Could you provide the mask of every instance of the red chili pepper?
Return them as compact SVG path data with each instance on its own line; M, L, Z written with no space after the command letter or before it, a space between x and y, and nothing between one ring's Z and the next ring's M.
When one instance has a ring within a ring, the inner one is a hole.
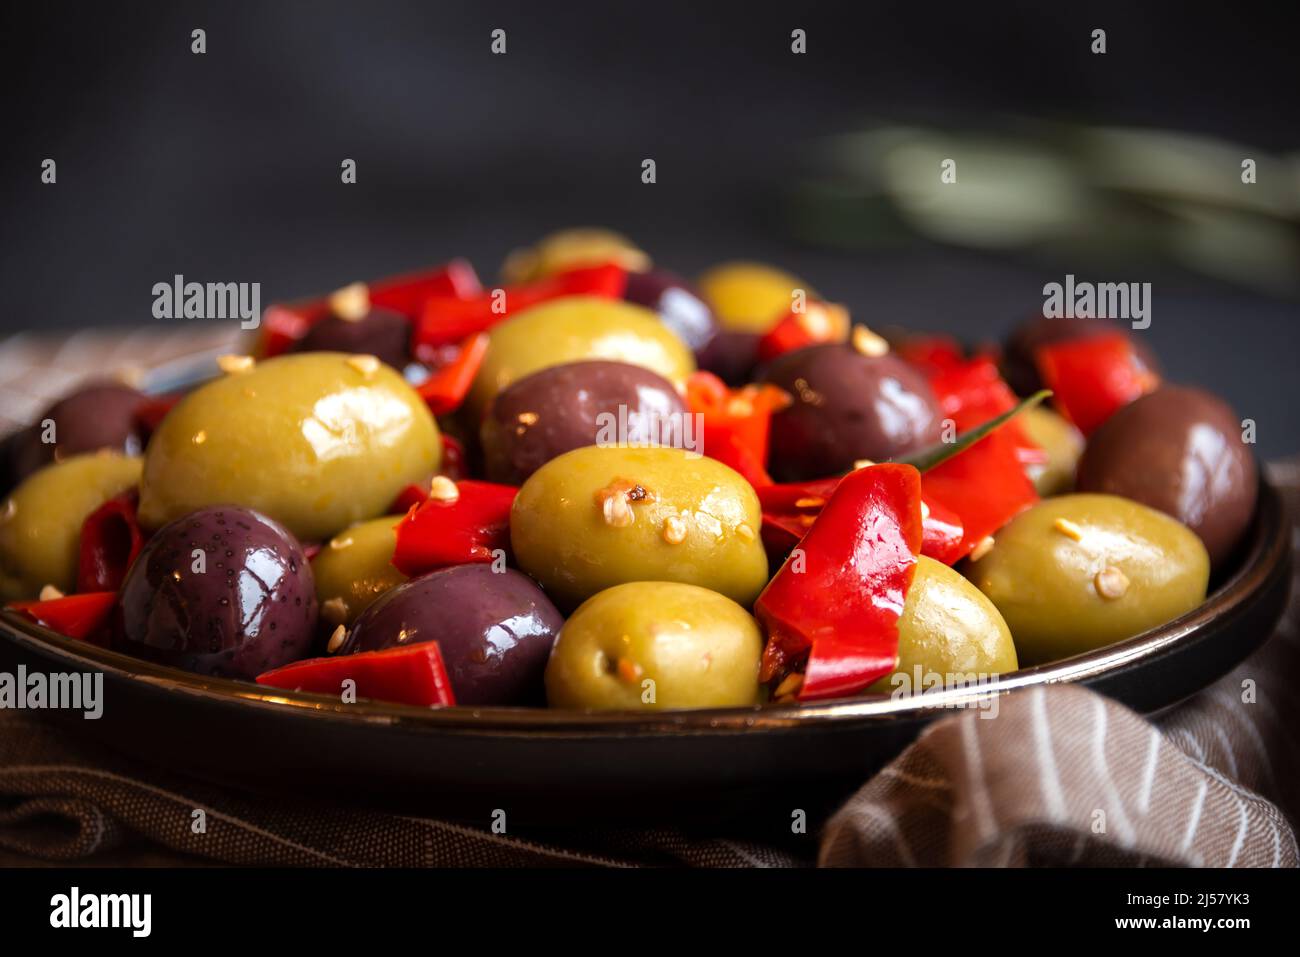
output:
M277 688L338 696L344 689L344 681L354 681L357 697L420 706L449 706L455 704L454 694L437 641L425 641L380 651L302 660L261 674L255 679L258 684Z
M138 492L132 490L106 501L86 518L81 528L76 591L81 592L116 591L146 540L137 519Z
M777 573L755 602L755 613L769 636L759 680L770 681L800 655L808 652L798 698L808 700L857 693L897 666L899 620L922 542L920 475L914 467L885 463L857 470L842 478L796 552Z
M181 393L147 398L136 406L133 412L133 418L137 427L144 433L143 437L146 442L157 429L164 417L185 397Z
M962 529L960 545L945 553L951 563L968 554L986 537L994 533L1039 498L1023 467L1016 437L1003 426L969 448L929 470L923 476L924 493L932 514L939 508L958 515Z
M427 300L437 297L451 297L459 299L469 299L481 294L482 286L472 265L465 259L454 259L445 265L437 268L380 280L369 284L369 298L372 305L393 310L413 320L420 315Z
M898 356L930 377L934 376L959 366L965 362L965 353L959 342L950 336L940 335L916 335L907 337L894 349Z
M434 297L451 299L477 296L482 289L468 261L458 259L433 269L380 280L368 285L371 305L392 309L414 319L420 315L426 301ZM328 297L321 297L290 303L272 304L263 312L258 353L268 358L287 352L313 325L331 314Z
M431 498L412 508L396 527L396 543L392 563L401 572L411 577L451 565L493 562L497 550L508 551L510 546L509 527L510 510L518 488L473 480L455 482L458 494L454 500Z
M75 639L88 641L95 644L102 644L109 616L118 596L115 591L101 591L74 595L43 601L23 601L10 603L8 607L56 632Z
M485 333L477 333L462 342L454 359L431 374L416 390L434 415L446 415L460 407L481 365L489 344L489 336Z
M762 536L772 564L778 564L798 544L840 482L840 476L797 483L775 484L757 489L762 510L763 524ZM961 517L926 493L923 476L922 501L922 522L923 532L921 554L951 566L965 554L961 549L963 531Z
M1118 410L1159 385L1160 378L1142 359L1125 333L1117 332L1060 342L1039 348L1035 353L1036 364L1046 387L1053 390L1053 401L1059 411L1073 422L1086 437Z
M951 419L959 433L976 427L1015 407L1018 399L1003 379L995 363L989 357L978 357L952 365L930 377L930 381L944 416ZM1027 437L1020 422L1012 420L1000 429L1013 437L1021 464L1044 464L1047 455Z
M772 483L765 469L767 457L771 413L789 404L789 398L781 389L770 385L749 385L733 390L714 374L701 371L692 374L687 381L685 398L689 412L703 416L702 451L736 470L757 488Z
M488 291L467 299L450 296L428 298L417 318L412 342L417 353L449 343L460 341L476 333L483 332L512 315L545 301L565 296L584 295L615 299L622 297L626 284L626 271L616 263L568 270L531 282Z
M849 335L850 321L848 312L843 306L815 301L811 301L802 312L790 311L759 339L757 351L759 361L768 361L782 354L815 344L846 341Z

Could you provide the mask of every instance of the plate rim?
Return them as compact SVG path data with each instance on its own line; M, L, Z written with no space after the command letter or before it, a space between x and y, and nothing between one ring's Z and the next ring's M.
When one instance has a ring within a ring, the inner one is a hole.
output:
M666 711L649 714L635 711L572 711L541 708L467 706L431 708L366 700L347 705L330 696L262 687L232 679L201 676L66 637L34 623L8 608L0 608L0 633L8 641L39 655L70 664L72 670L102 671L108 677L147 686L162 694L185 694L228 706L271 710L278 714L355 725L382 725L420 732L522 736L645 736L716 735L812 727L827 728L926 720L954 709L986 706L991 698L1024 688L1059 683L1077 684L1115 674L1193 643L1218 616L1244 611L1274 578L1288 572L1291 529L1283 496L1261 468L1256 509L1241 565L1201 605L1177 619L1115 644L1056 662L1020 669L988 685L929 692L909 697L882 695L849 697L810 703L765 704L748 707Z

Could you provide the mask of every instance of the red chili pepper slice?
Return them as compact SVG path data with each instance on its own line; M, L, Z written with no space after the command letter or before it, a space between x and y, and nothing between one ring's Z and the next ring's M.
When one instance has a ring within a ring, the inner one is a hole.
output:
M1156 388L1161 379L1142 359L1125 333L1117 332L1061 342L1041 347L1035 353L1036 364L1046 387L1053 390L1053 401L1059 411L1069 419L1087 436L1122 407Z
M757 350L758 359L765 362L785 353L816 344L847 341L851 322L848 312L843 306L811 300L801 312L790 311L759 339Z
M261 674L255 679L258 684L277 688L338 696L344 689L344 681L354 681L357 697L420 706L449 706L455 704L454 694L437 641L425 641L402 647L335 657L306 659Z
M789 403L789 397L779 388L769 385L749 385L733 390L714 374L702 371L691 374L686 383L685 398L689 412L703 416L702 451L739 472L756 488L772 483L765 469L767 457L771 414Z
M146 399L136 406L133 412L133 418L136 425L140 430L146 443L161 423L163 419L183 398L183 394L170 394Z
M23 601L10 603L8 607L42 625L68 637L102 645L108 619L117 599L117 591L102 591L71 595L44 601Z
M125 575L143 546L145 538L137 519L138 492L132 490L106 501L84 520L80 535L77 586L77 592L117 591Z
M913 576L922 538L920 474L908 465L884 464L852 471L841 480L800 544L800 549L774 576L755 603L755 613L769 637L759 680L770 681L802 653L808 652L798 698L808 700L856 693L890 672L897 665L898 623Z
M396 527L396 543L392 564L407 576L413 576L451 565L470 563L491 563L497 550L508 552L510 547L509 526L510 511L518 488L473 480L455 482L458 494L454 500L431 498L412 508Z
M417 318L412 342L417 354L446 344L460 341L476 333L483 332L512 315L545 301L565 296L586 295L614 299L622 298L626 283L626 271L616 263L563 271L533 282L487 291L466 300L452 296L428 298Z
M436 416L449 414L459 408L468 392L488 349L489 337L486 333L478 333L463 341L455 358L431 374L417 389L432 413Z
M955 364L930 377L930 381L945 417L952 419L958 432L963 432L976 427L1015 407L1017 400L1015 394L1003 379L995 363L989 357L979 357ZM1028 438L1020 423L1014 420L1002 426L1001 430L1012 436L1021 464L1042 464L1046 462L1046 454Z
M472 265L465 259L456 259L431 271L425 270L376 281L369 285L369 298L372 305L393 310L413 320L420 315L427 300L437 297L451 297L459 299L469 299L481 294L482 286Z
M478 295L482 290L477 278L468 261L458 259L432 269L376 281L369 285L370 304L394 310L414 319L420 315L426 301L433 297L453 299ZM264 311L260 325L259 354L267 359L286 352L317 322L331 314L327 296L289 303L272 304Z
M943 335L912 335L897 344L894 351L902 359L932 378L937 375L961 365L965 362L965 353L960 343L952 337Z
M922 554L951 567L967 553L963 548L965 533L962 519L959 514L940 502L927 490L924 475L922 479L923 527Z
M926 472L923 477L925 497L933 513L938 506L958 516L963 530L960 545L946 552L950 564L969 553L987 536L991 535L1039 498L1024 469L1017 438L1003 426L969 448Z

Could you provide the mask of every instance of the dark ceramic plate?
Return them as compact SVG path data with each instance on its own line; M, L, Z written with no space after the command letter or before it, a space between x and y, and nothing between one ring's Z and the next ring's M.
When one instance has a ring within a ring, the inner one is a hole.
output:
M531 709L456 708L437 710L379 703L342 704L336 699L198 676L137 660L58 635L7 612L0 613L0 670L103 671L103 716L85 721L79 713L53 712L117 750L231 785L377 803L411 812L449 814L487 822L494 809L507 809L512 820L546 822L606 819L628 822L695 814L735 816L780 810L787 831L791 807L814 810L842 796L909 743L925 724L957 705L979 703L981 691L955 689L912 698L862 697L814 704L664 713L578 713ZM1285 607L1290 579L1290 529L1278 491L1264 481L1253 525L1234 572L1195 611L1152 631L1095 652L1004 676L996 694L1057 681L1082 683L1145 713L1169 707L1223 676L1267 639Z

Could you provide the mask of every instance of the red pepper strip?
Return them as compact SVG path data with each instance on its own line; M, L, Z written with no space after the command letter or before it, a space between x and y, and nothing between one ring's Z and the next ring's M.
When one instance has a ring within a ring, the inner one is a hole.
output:
M896 346L895 351L898 356L932 378L937 375L961 365L965 362L964 350L958 341L950 336L938 335L917 335L909 336Z
M1146 393L1153 391L1160 384L1159 376L1145 364L1126 334L1118 332L1061 342L1039 348L1035 353L1036 364L1046 387L1053 390L1053 401L1060 412L1068 418L1087 436L1119 409Z
M303 660L261 674L255 679L258 684L277 688L338 696L343 690L345 680L353 680L357 697L420 706L450 706L455 704L454 694L437 641L422 641L414 644L378 651Z
M116 591L102 591L73 595L45 601L23 601L11 603L7 606L36 622L59 633L72 638L102 644L100 640L117 597Z
M779 388L768 385L749 385L735 390L729 389L721 379L709 372L695 372L687 379L685 399L689 412L703 416L702 452L740 472L755 488L772 483L765 469L768 447L770 420L772 413L788 404L790 398Z
M459 481L468 476L469 471L466 461L466 453L463 444L455 438L443 432L442 437L443 454L439 473L455 481Z
M952 566L970 550L963 548L964 528L960 515L934 498L927 489L924 475L922 481L922 500L926 507L923 511L923 536L921 554L947 565Z
M419 315L425 302L432 297L456 298L479 295L481 288L471 266L465 260L454 260L448 264L424 271L376 281L368 285L371 305L393 309L413 319ZM283 353L306 334L312 325L331 314L328 297L322 297L290 303L271 304L262 315L259 349L260 355L267 358Z
M985 537L994 533L1024 509L1039 499L1019 459L1017 441L1004 427L995 431L966 450L926 472L923 477L925 498L933 513L938 506L959 516L963 532L959 547L952 549L952 561L967 556Z
M459 299L469 299L482 294L482 286L471 264L465 259L455 259L438 268L380 280L369 284L369 300L372 305L393 310L413 320L420 315L427 300L437 297L451 297Z
M163 419L181 400L185 396L178 394L147 398L137 405L133 411L133 419L136 425L144 434L145 442L155 432Z
M846 341L849 335L850 323L848 311L842 306L815 301L807 302L805 311L799 312L790 311L759 339L757 351L759 361L768 361L782 354L815 344Z
M489 290L467 300L449 296L428 298L416 321L412 343L417 352L464 339L476 333L485 331L508 317L547 300L574 295L585 295L616 299L622 298L626 283L626 271L615 263L564 271L542 279L497 290Z
M772 680L784 665L806 649L807 656L799 699L806 700L854 694L893 670L898 660L898 624L922 540L920 474L908 465L884 464L856 470L843 478L799 546L801 551L780 569L755 602L755 613L769 637L759 680Z
M144 537L137 519L138 492L133 490L108 500L85 519L81 528L76 591L81 593L90 592L117 591L128 569L142 548Z
M416 390L435 416L448 414L460 407L481 365L489 344L489 336L485 333L478 333L466 339L460 346L458 355L450 362L432 373Z
M959 433L976 427L1015 407L1017 400L1014 393L1002 378L996 365L989 357L978 357L952 366L931 377L930 381L945 417L952 419ZM1021 464L1045 464L1047 459L1044 451L1030 440L1018 421L1010 421L1000 429L1013 437Z
M518 488L473 480L464 480L456 483L459 494L455 500L429 498L411 509L396 527L396 543L392 563L398 570L411 577L451 565L470 563L491 563L497 549L508 551L510 546L509 527L510 511Z

